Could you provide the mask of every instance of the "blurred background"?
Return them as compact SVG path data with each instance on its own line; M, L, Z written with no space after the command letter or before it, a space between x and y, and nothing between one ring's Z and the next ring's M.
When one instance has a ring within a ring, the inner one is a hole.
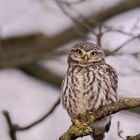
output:
M69 117L59 102L61 82L67 68L67 53L70 47L77 42L85 40L86 41L96 42L105 50L107 63L111 64L116 69L119 76L119 85L118 94L119 98L130 97L140 97L140 13L140 0L59 0L0 0L0 82L0 140L57 140L62 133L68 128L71 122ZM140 108L121 112L114 115L113 116L111 128L105 139L106 140L117 140L121 139L120 132L122 131L121 136L124 138L129 135L135 135L140 132ZM12 124L16 124L21 127L21 130L14 132L15 128L11 128L11 136L9 133L10 126L15 126ZM80 139L89 140L92 139L88 136Z

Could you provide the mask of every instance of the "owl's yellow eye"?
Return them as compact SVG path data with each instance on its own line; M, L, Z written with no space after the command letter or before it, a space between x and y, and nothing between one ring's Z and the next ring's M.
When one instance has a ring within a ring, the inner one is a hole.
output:
M84 54L83 53L82 50L78 49L77 51L76 49L76 54L80 56Z
M92 53L91 51L91 56L94 57L98 56L97 55L97 52L93 51Z

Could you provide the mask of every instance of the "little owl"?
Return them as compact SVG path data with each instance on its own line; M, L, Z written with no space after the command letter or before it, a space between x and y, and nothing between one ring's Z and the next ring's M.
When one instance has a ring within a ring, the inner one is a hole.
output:
M79 116L80 115L85 113L88 111L96 110L103 106L117 101L117 94L118 78L115 70L108 64L106 64L104 51L94 43L86 42L82 42L77 44L72 47L69 53L68 60L68 69L62 84L62 101L63 105L67 111L72 120ZM92 137L96 140L103 140L105 132L108 132L111 122L111 116L102 119L98 121L91 125L91 128L94 129L94 134L93 132Z

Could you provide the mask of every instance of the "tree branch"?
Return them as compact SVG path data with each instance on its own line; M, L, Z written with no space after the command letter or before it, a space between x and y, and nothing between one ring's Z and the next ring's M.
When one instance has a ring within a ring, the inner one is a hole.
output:
M8 111L3 111L3 115L5 116L9 129L9 133L11 140L17 140L16 135L17 132L20 131L25 131L32 128L37 125L43 121L54 112L54 111L59 104L60 102L60 98L59 98L50 109L47 113L37 120L28 125L23 127L18 125L19 124L14 124L12 121L12 120Z
M60 46L61 46L73 40L74 39L79 38L79 36L76 32L75 30L75 26L72 26L70 27L58 34L52 37L47 37L43 35L39 34L25 36L9 38L10 39L2 39L1 42L0 62L0 68L8 67L13 66L20 66L22 65L31 63L43 58L47 56L52 51ZM106 9L99 13L94 12L94 14L92 14L88 15L86 19L83 19L83 23L88 24L89 24L89 20L88 22L87 19L92 19L96 21L103 22L108 19L116 15L127 11L138 7L140 6L140 1L138 0L125 0L111 7L106 8ZM83 30L85 34L89 32L91 32L87 28ZM90 25L92 28L96 26L94 22L91 22ZM78 27L81 28L81 25L80 24L76 26L80 26Z
M6 119L9 129L9 134L11 138L11 140L17 140L16 136L16 132L15 128L16 128L14 124L13 124L10 116L8 112L6 111L3 112L3 113Z
M112 55L117 52L121 49L126 45L130 43L131 42L136 39L140 39L140 34L136 35L126 41L118 47L112 51L111 50L110 55Z
M124 42L119 46L115 49L111 51L109 50L104 50L106 55L107 56L119 54L118 51L124 47L128 44L136 39L140 39L140 34L136 35L135 35L130 38Z
M96 111L92 113L90 112L91 113L87 113L82 117L77 119L80 121L80 125L79 123L78 125L72 124L69 128L59 139L60 140L75 140L76 138L91 134L91 128L90 130L88 126L89 126L96 121L101 119L109 115L113 114L122 110L130 109L131 108L140 107L140 98L128 98L121 100L115 103L113 103L109 105L107 105ZM83 129L83 127L80 127L84 124L83 123L87 125L87 127Z
M62 77L58 75L44 67L36 63L31 63L33 64L27 65L20 67L21 70L30 75L41 80L53 85L54 87L55 85L58 89L60 86L62 81Z
M37 120L28 125L23 127L19 126L17 127L16 131L24 131L29 129L37 125L43 121L49 116L53 113L56 108L60 103L60 98L59 98L50 109L46 114Z

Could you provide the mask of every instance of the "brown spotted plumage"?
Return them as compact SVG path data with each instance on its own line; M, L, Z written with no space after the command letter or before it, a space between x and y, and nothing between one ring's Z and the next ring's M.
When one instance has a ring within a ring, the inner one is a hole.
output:
M117 100L117 85L118 80L116 72L110 65L106 64L104 59L105 57L103 50L94 43L86 42L82 42L77 44L72 47L69 53L68 60L68 65L67 74L66 74L62 84L62 101L63 105L66 109L72 120L73 119L77 117L81 114L83 114L89 110L95 110L107 104L118 101ZM95 140L103 140L104 136L104 133L108 131L109 130L111 117L110 116L94 123L91 127L95 130L93 135L92 135Z

